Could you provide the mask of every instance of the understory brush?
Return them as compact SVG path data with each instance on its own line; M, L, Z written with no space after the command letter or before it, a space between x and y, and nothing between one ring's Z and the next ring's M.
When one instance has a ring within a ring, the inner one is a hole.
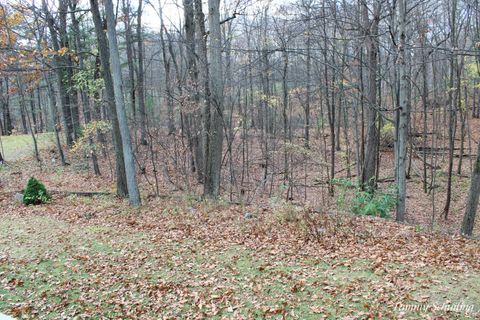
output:
M274 227L280 225L291 232L300 234L299 236L308 241L314 241L326 244L330 243L330 246L335 246L352 240L371 236L369 231L362 227L362 224L357 221L354 216L347 215L339 213L315 210L308 207L299 206L283 200L281 204L277 203L274 209L274 220L270 222L270 227Z
M357 215L376 216L383 218L390 218L390 211L396 206L396 192L395 188L389 188L386 190L373 190L370 188L363 189L357 184L348 179L333 179L331 183L339 187L336 201L338 209L349 211Z

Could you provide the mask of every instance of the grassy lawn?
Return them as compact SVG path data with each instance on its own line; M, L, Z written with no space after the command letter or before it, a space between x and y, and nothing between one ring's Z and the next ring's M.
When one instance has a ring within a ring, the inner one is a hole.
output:
M6 161L13 161L28 157L34 157L34 147L31 135L13 135L9 136L1 136L2 150L2 155ZM54 134L52 133L42 133L37 135L37 140L38 146L40 150L45 149L51 147L55 145Z
M413 270L401 264L389 264L380 269L373 268L370 259L325 258L299 254L293 255L273 244L261 244L256 248L235 241L190 235L174 238L177 226L173 223L161 232L154 227L144 228L137 225L130 227L115 224L114 220L69 222L37 211L37 215L0 215L0 311L19 317L42 319L109 319L116 318L167 319L186 318L231 319L364 319L368 318L407 319L431 318L444 316L450 319L475 319L463 310L451 311L435 307L446 303L473 306L475 311L480 310L480 275L477 271L459 272L427 266ZM163 210L161 218L169 220L172 210Z

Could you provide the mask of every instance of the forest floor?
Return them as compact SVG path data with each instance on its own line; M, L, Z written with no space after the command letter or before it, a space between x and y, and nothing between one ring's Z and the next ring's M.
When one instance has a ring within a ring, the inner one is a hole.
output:
M401 225L387 219L357 216L333 210L321 213L288 203L273 203L263 206L239 206L224 202L210 203L175 194L159 198L146 198L141 208L131 209L127 203L112 196L82 197L55 192L50 204L26 207L14 200L14 195L32 174L44 181L49 190L112 191L111 181L94 176L75 164L61 169L48 161L39 168L31 158L11 161L0 172L0 312L20 318L45 319L202 319L323 319L478 319L480 315L480 242L438 232L427 232L413 225ZM43 152L46 159L49 151L47 147Z

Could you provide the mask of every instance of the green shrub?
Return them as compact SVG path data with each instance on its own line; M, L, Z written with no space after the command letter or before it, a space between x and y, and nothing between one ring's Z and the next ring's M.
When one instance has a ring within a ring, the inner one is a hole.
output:
M352 200L351 207L352 212L356 214L366 215L371 216L379 216L383 218L388 218L390 210L395 206L396 202L394 194L387 192L380 192L372 193L365 191L357 191L355 195Z
M392 188L386 191L375 190L362 190L358 185L347 179L335 179L331 182L341 188L337 200L337 206L341 209L348 210L355 214L371 216L379 216L383 218L387 218L390 217L390 211L396 206L396 191Z
M47 191L44 185L35 178L31 177L28 182L23 195L23 204L28 205L32 204L35 205L45 203L51 200L51 195Z

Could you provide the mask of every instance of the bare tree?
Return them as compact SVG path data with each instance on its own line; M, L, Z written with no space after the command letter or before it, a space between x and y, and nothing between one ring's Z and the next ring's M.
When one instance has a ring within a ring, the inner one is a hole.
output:
M137 17L137 27L136 31L138 50L137 82L136 87L137 92L136 96L138 97L140 121L140 142L143 146L147 144L146 133L146 123L147 119L146 112L145 100L144 77L144 43L142 29L143 0L139 0L138 4Z
M461 229L461 233L467 236L471 236L473 231L476 214L478 206L480 191L480 144L479 142L476 160L474 164L469 193L468 195L466 208Z
M127 180L124 157L124 151L122 143L122 138L119 121L117 115L113 80L110 68L110 58L109 49L103 23L100 14L98 0L90 0L90 5L96 33L100 58L103 69L103 76L105 83L106 102L109 117L112 123L113 143L115 148L116 162L116 179L117 195L124 197L128 195Z
M361 181L363 186L375 187L376 183L375 179L377 170L378 144L379 137L378 128L378 122L377 85L378 62L377 58L378 50L378 44L377 40L380 20L381 1L375 1L372 8L369 8L367 2L362 2L362 12L363 26L365 34L365 41L367 61L366 60L367 80L367 93L363 95L366 100L368 106L367 113L367 129L366 144L363 164L362 177Z
M105 0L105 9L110 57L111 62L110 67L113 80L116 111L119 124L122 141L122 146L124 157L126 177L127 177L127 185L130 204L134 206L140 205L140 196L136 176L133 151L132 148L130 133L128 126L123 94L122 81L122 76L120 62L120 58L118 49L115 18L112 1L110 0Z
M220 190L220 182L222 161L223 139L223 112L224 108L223 101L223 82L222 59L222 41L220 23L220 11L219 13L220 0L208 0L208 7L209 13L208 17L210 33L209 37L210 70L211 104L210 117L205 117L205 121L210 122L204 126L208 129L206 133L205 150L205 172L204 193L205 197L218 198Z
M406 162L407 152L406 147L408 135L408 110L409 100L408 89L409 81L407 72L406 57L406 31L407 19L406 15L407 9L405 0L398 0L398 18L399 22L398 41L398 54L397 59L398 71L398 75L400 83L399 92L399 102L397 114L397 126L396 130L397 140L395 153L396 173L396 181L398 189L398 193L396 212L396 220L402 222L405 220L406 178Z

